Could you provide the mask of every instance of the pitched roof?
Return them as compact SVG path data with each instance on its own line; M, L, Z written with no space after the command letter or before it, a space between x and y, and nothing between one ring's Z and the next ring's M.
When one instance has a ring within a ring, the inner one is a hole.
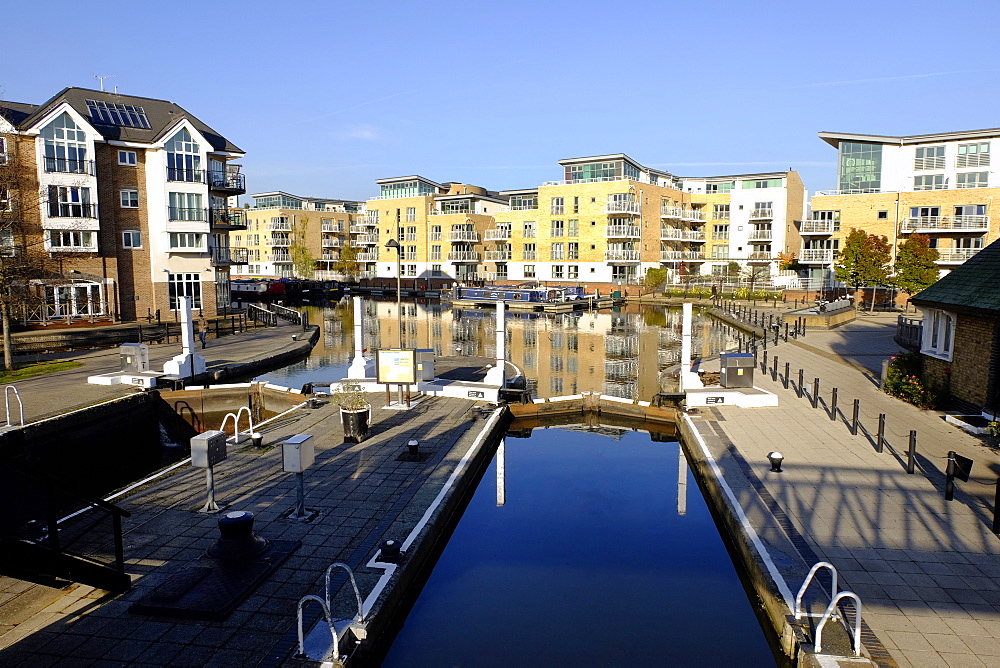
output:
M37 105L22 103L4 101L0 101L0 115L13 125L18 126L21 122L35 111L38 107Z
M1000 274L1000 239L992 243L926 289L913 296L910 300L915 304L969 312L981 312L985 311L1000 312L1000 290L997 290L997 279Z
M225 152L244 153L242 150L192 114L173 102L155 99L81 88L67 88L39 106L34 106L29 115L21 118L16 124L20 128L29 127L32 123L58 105L65 101L95 126L106 139L147 143L153 143L163 138L164 134L181 119L187 119L205 138L215 151ZM151 128L125 127L103 123L93 118L87 104L87 100L139 106L143 108Z

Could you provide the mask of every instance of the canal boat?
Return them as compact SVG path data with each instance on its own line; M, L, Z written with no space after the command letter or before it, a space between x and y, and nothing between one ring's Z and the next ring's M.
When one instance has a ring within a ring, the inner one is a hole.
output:
M458 287L456 296L457 300L485 301L515 303L549 304L569 302L586 298L582 286L545 287L534 285L505 286L491 285L486 285L481 287Z

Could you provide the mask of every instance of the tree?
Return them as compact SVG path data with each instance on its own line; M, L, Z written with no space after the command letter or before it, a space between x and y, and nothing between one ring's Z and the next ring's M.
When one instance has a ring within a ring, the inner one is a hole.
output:
M642 284L644 290L648 292L653 292L665 282L667 277L667 268L648 268Z
M885 284L889 281L890 271L891 251L887 237L867 233L862 230L852 228L841 250L835 269L836 278L853 287L855 291L865 286L873 287L871 308L874 309L876 286Z
M894 267L895 271L894 284L898 289L911 296L931 285L938 279L939 273L936 263L939 257L938 251L930 246L929 237L923 234L915 233L899 245L897 257Z
M351 245L347 245L341 248L339 257L332 265L333 270L349 278L356 278L360 273L361 269L357 257L361 249Z
M297 219L295 227L295 237L289 247L289 253L291 257L294 272L297 277L308 279L312 279L315 266L315 259L309 249L307 241L307 233L309 221L308 216L302 216Z

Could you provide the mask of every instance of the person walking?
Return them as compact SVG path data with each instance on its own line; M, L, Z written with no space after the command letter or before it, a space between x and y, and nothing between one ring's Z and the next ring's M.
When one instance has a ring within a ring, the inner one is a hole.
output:
M199 317L197 324L197 333L202 349L206 348L207 344L208 323L204 317Z

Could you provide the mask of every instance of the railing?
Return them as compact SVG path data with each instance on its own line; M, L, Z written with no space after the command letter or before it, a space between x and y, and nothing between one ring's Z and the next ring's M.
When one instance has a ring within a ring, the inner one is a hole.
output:
M275 253L272 256L272 261L275 263L291 263L292 261L290 254L286 253L283 254Z
M956 215L954 216L931 216L905 217L902 226L902 232L925 231L976 230L989 231L989 215Z
M354 239L353 243L357 244L368 245L377 245L379 242L379 236L376 234L363 234Z
M49 173L69 173L95 175L94 160L80 160L52 157L45 157L45 171Z
M288 237L275 237L273 236L269 238L265 237L265 245L276 247L290 247L291 243L291 239Z
M433 209L429 211L429 215L433 216L438 215L472 215L477 213L476 211L469 209L462 208L464 209L447 210L443 210Z
M49 202L49 217L60 217L83 218L93 219L97 217L97 207L93 204L79 204L55 202Z
M335 239L323 239L321 243L323 248L338 248L343 246L343 243L341 239L333 238Z
M749 236L749 241L753 242L758 241L768 241L772 240L772 230L756 230L751 232Z
M375 251L364 253L358 253L356 257L358 262L377 262L379 259L379 254L378 250L373 250Z
M70 245L52 246L46 248L47 251L55 253L94 253L99 252L95 242L95 244L91 246L68 246ZM203 249L193 249L193 252L203 252ZM173 248L170 252L174 252Z
M246 222L243 210L235 209L210 209L210 217L212 226L237 226L243 229L246 229Z
M246 304L247 309L246 314L248 318L259 324L267 326L277 326L277 318L276 314L260 305L251 303Z
M678 218L682 218L682 207L675 206L669 205L661 205L661 217Z
M712 240L729 240L730 236L729 231L721 232L717 232L713 231L712 236Z
M801 221L799 230L800 234L823 234L828 235L834 232L835 222L839 222L839 218L834 219L809 219Z
M489 229L484 232L484 241L503 241L511 238L513 232L508 228L500 228L498 229Z
M490 262L506 262L512 260L512 253L509 251L485 251L485 261Z
M479 236L477 232L473 231L447 231L445 239L450 242L465 243L479 243Z
M13 395L16 400L19 407L20 414L19 425L24 425L24 412L23 403L17 389L14 385L8 385L4 387L4 395L6 419L6 425L12 425L10 414L10 408L11 406L9 398L10 391L13 391Z
M712 220L731 220L731 212L728 210L724 211L712 211Z
M207 220L207 209L201 208L168 207L168 219L171 221L192 221L203 222Z
M349 234L364 234L368 233L368 226L360 225L350 225L349 230Z
M961 249L943 250L938 250L938 263L958 264L964 262L972 257L982 250L982 248L959 248Z
M641 234L641 230L638 226L628 225L610 225L606 227L605 238L640 238Z
M749 218L750 220L773 219L773 208L755 208L750 214Z
M279 304L272 304L271 307L277 316L278 317L294 324L302 324L302 312L296 310Z
M894 190L889 190L878 188L868 188L866 189L854 189L832 190L820 190L815 193L816 196L826 196L849 195L863 194L886 193L895 193L900 191Z
M990 153L979 153L975 154L957 155L956 166L958 168L975 167L990 166Z
M268 231L292 231L292 224L289 222L269 222L265 224L264 229Z
M565 212L565 205L551 205L550 210L550 215L563 215Z
M473 251L457 251L447 253L447 260L453 262L480 262L480 253Z
M641 204L636 201L609 200L606 204L605 211L606 214L616 214L639 215L641 212Z
M616 176L584 178L543 182L542 186L555 186L605 182L626 181L630 181L638 183L652 184L648 177L638 176L640 177L616 175ZM661 179L657 185L670 186L669 180Z
M799 261L805 263L833 263L833 249L801 249L800 254Z
M197 169L177 168L167 167L167 180L174 182L188 182L205 183L205 174L203 170Z
M901 315L897 318L897 330L895 340L902 346L916 348L922 346L922 319L918 318L907 318Z
M771 262L773 255L769 252L753 252L749 254L748 260L752 262Z
M538 205L536 201L535 203L530 205L526 204L499 207L498 212L518 211L527 210L538 210Z
M247 248L229 247L214 247L212 250L212 256L211 261L213 266L245 265L249 263L249 251Z
M661 229L660 240L669 241L680 241L703 242L707 239L704 231L692 230L685 230L677 228L669 228L665 227Z
M321 231L324 232L336 233L340 233L344 232L342 223L322 223Z
M634 263L640 261L640 251L636 250L607 250L605 253L605 262L617 262Z
M706 260L704 252L689 251L660 251L660 262L702 261ZM717 258L713 257L712 259L729 259L727 258Z
M915 171L920 170L943 170L945 167L945 156L937 156L935 157L915 158L914 161L913 168Z
M209 180L209 185L211 189L216 190L245 193L246 189L245 184L245 175L238 172L230 172L218 170L211 170L208 172Z
M522 260L527 261L536 261L536 251L522 251Z
M704 211L693 209L683 209L681 212L681 216L683 220L696 221L705 221L706 219Z

